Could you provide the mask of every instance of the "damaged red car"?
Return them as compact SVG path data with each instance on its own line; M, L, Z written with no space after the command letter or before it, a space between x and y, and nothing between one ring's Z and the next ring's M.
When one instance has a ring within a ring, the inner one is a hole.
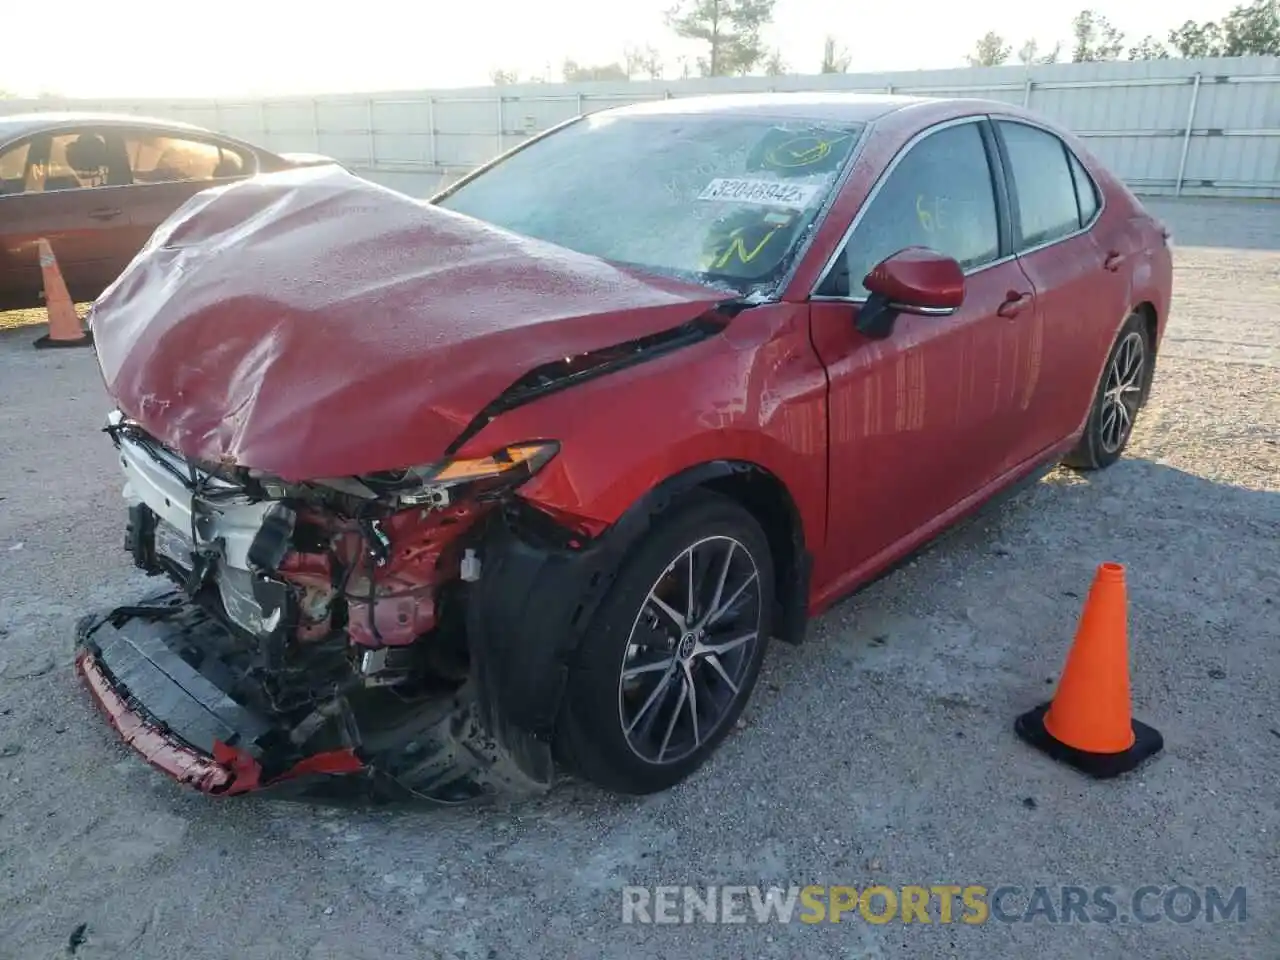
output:
M618 792L647 793L673 786L708 760L746 705L771 640L802 643L806 621L992 498L1058 464L1101 469L1119 458L1148 393L1171 298L1170 235L1073 136L1018 108L985 101L778 93L668 101L596 113L545 132L425 202L415 201L330 167L277 173L200 192L163 224L90 314L104 380L115 405L107 427L125 477L128 553L167 586L80 623L77 666L112 724L156 767L211 794L322 781L387 785L448 803L503 789L545 790L559 768Z

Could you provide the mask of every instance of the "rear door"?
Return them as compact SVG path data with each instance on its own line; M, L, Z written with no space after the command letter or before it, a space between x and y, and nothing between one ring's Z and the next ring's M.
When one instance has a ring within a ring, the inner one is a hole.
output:
M1100 192L1070 148L1054 132L1025 121L1000 117L994 118L1004 163L1008 171L1015 248L1019 262L1036 291L1036 308L1023 319L1022 340L1035 346L1041 358L1034 382L1027 381L1022 403L1023 426L1018 449L1010 455L1026 459L1070 436L1081 425L1090 405L1102 363L1129 306L1128 273L1120 268L1129 251L1120 234L1100 244L1093 234L1103 212Z
M141 127L122 130L124 146L132 174L129 209L133 244L139 250L157 227L196 193L221 183L243 178L256 172L256 161L251 153L212 137Z
M0 169L7 190L22 189L0 197L0 298L7 302L34 302L42 286L37 254L37 242L43 238L49 241L74 300L93 300L133 255L127 251L129 226L123 194L130 177L119 140L110 130L87 128L41 134L8 148L0 159Z

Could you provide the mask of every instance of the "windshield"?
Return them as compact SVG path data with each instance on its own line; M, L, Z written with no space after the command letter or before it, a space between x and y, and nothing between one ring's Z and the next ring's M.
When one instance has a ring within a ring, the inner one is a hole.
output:
M756 116L677 114L656 116L593 116L533 143L437 200L441 207L583 253L654 271L722 283L740 292L776 282L785 271L858 140L863 124L780 120Z

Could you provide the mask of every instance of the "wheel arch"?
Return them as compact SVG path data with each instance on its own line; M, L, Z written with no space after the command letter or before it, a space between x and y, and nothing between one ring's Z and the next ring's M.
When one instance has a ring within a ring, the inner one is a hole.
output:
M1148 339L1148 344L1150 351L1150 358L1145 372L1142 395L1142 404L1145 405L1149 397L1154 377L1155 364L1160 338L1160 318L1155 305L1150 300L1143 300L1136 305L1131 312L1136 313L1143 317L1144 324Z
M508 731L507 741L514 742L513 727L544 741L553 736L571 664L596 612L628 556L660 516L689 496L710 492L738 503L760 523L769 541L775 569L775 634L793 645L802 640L807 619L811 560L798 505L784 483L761 465L741 460L719 459L686 467L650 488L600 535L586 542L538 504L515 497L483 524L474 543L483 565L477 581L465 584L465 619L474 680L480 695L482 715L489 729Z
M797 503L784 482L769 470L751 461L723 459L699 464L681 471L660 484L654 491L665 502L663 510L674 501L697 490L705 490L732 500L753 516L765 532L775 568L776 628L778 638L797 645L803 638L806 621L812 557L805 539L803 523Z
M738 503L760 524L767 537L775 570L775 624L778 638L796 645L803 637L807 616L812 557L799 505L785 482L774 472L756 462L740 458L724 457L695 463L679 469L639 496L599 538L609 542L611 553L624 556L644 537L654 521L681 501L701 491L713 493Z

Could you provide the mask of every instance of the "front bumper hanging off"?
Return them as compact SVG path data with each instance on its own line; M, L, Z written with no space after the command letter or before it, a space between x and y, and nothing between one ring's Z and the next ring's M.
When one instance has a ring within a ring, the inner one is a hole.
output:
M209 794L233 795L270 789L275 794L322 796L354 793L370 800L412 796L442 803L456 803L495 793L537 793L551 786L551 756L531 742L507 743L487 731L472 684L418 711L409 724L401 711L392 723L379 727L378 691L361 708L358 734L349 746L301 755L289 737L289 727L279 718L254 709L228 694L227 669L218 659L220 633L229 629L179 590L168 589L130 605L81 619L77 629L76 667L97 705L127 744L158 769L182 783Z

